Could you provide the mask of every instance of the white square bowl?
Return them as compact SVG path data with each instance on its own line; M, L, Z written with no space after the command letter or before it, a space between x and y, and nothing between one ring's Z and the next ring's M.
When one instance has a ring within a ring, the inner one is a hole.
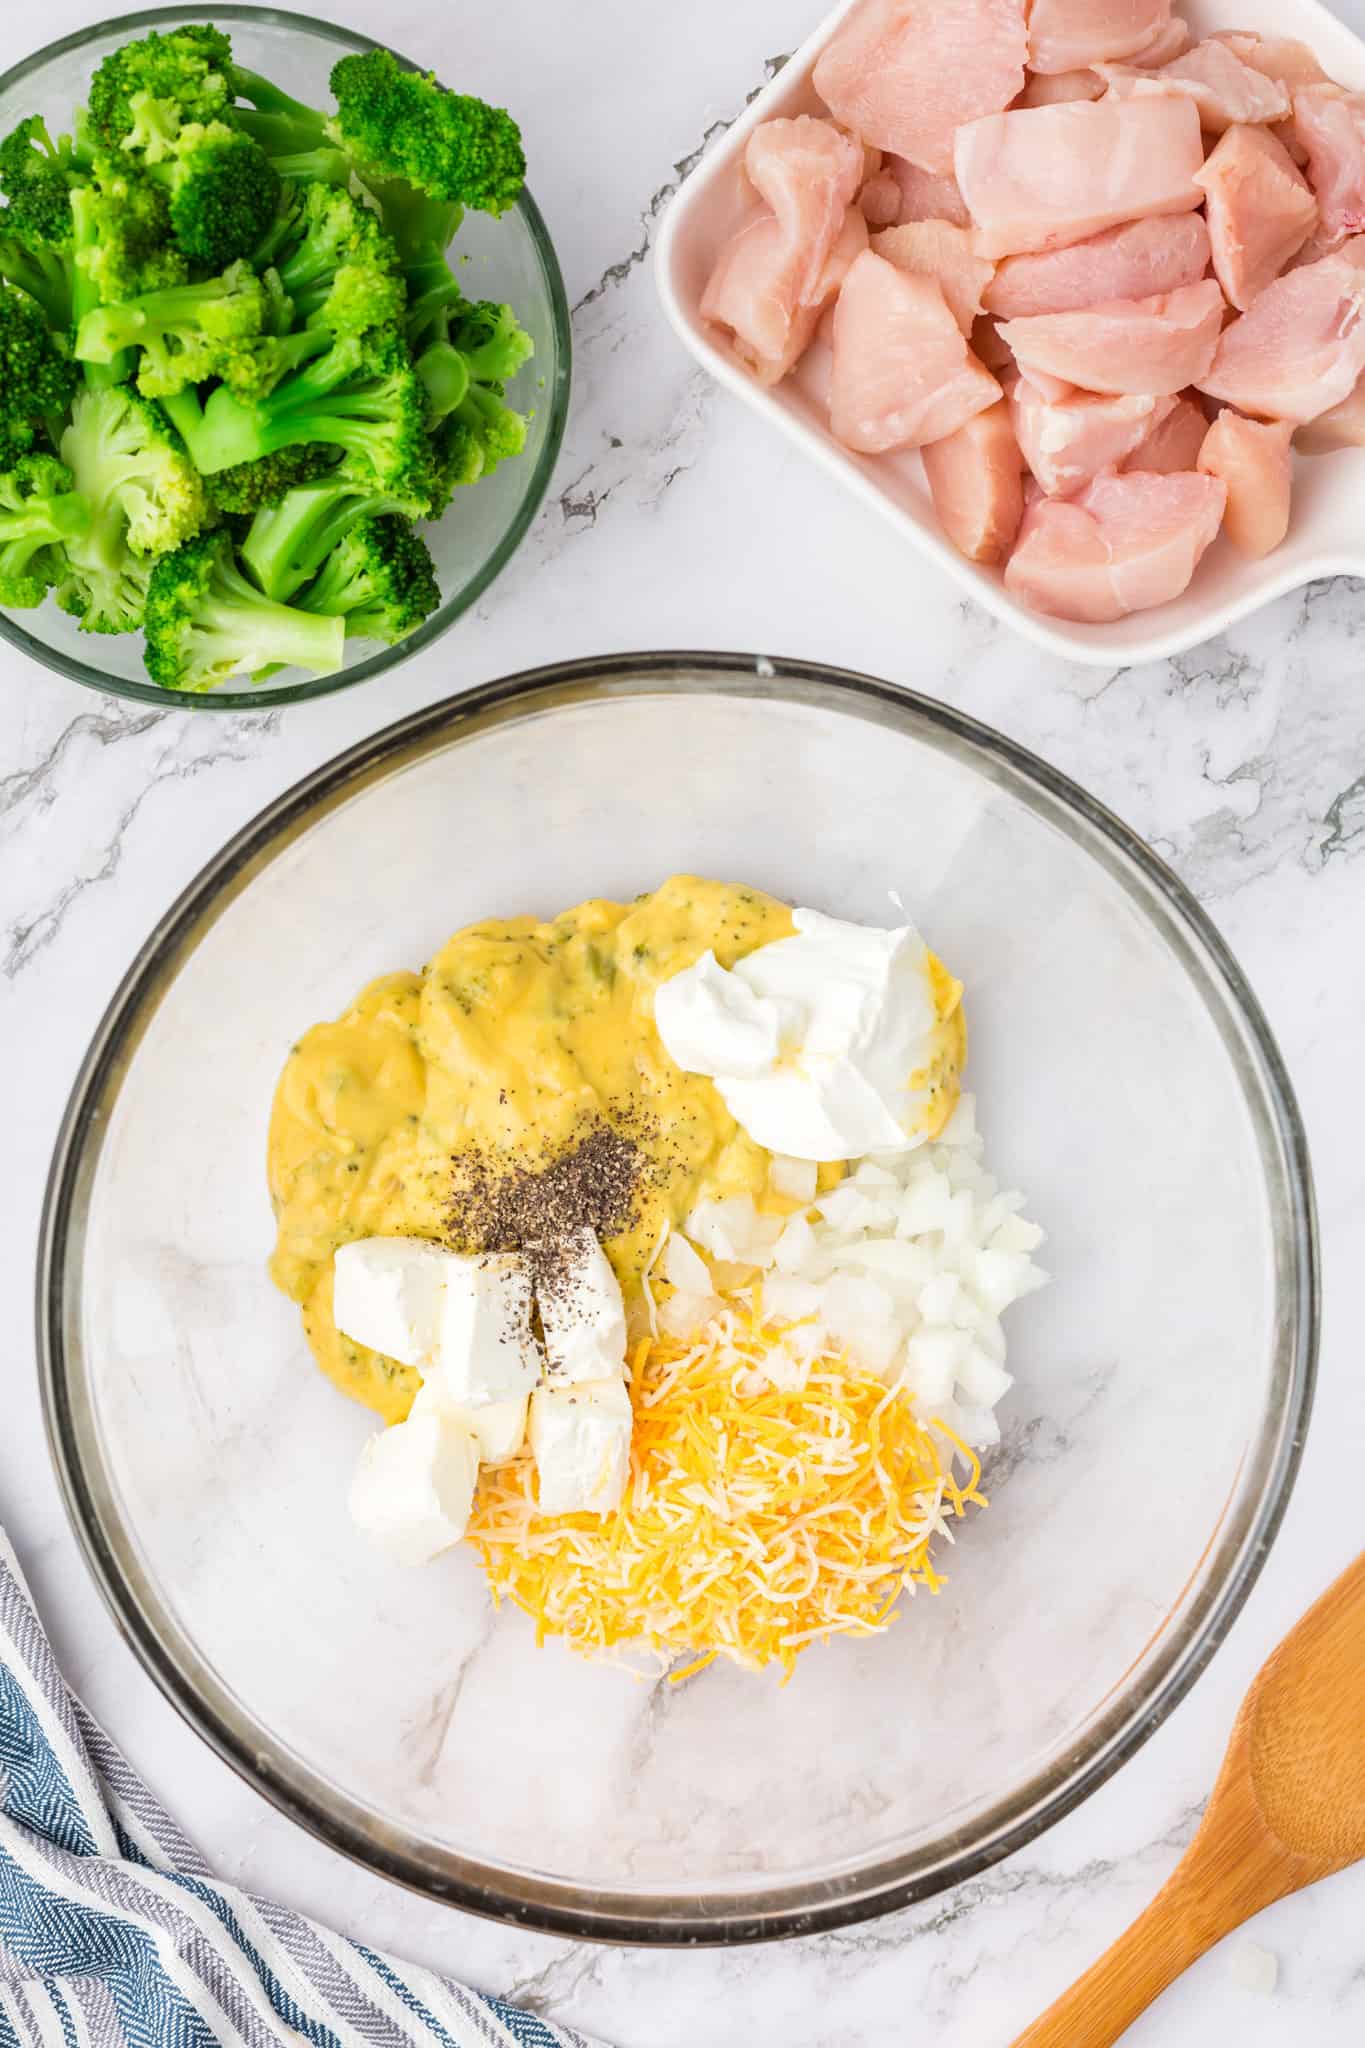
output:
M1348 449L1324 456L1295 456L1294 499L1289 534L1279 549L1262 561L1245 560L1221 536L1205 556L1186 594L1163 607L1100 626L1050 619L1026 609L1007 592L1000 571L969 562L950 545L938 527L917 453L862 456L843 448L829 430L824 394L829 352L818 340L783 384L767 390L754 381L718 331L702 321L698 307L717 252L749 204L740 164L751 130L772 117L825 111L811 85L815 60L858 0L842 0L693 171L668 209L657 244L654 274L664 310L679 336L708 372L805 450L865 504L879 512L983 606L1037 644L1064 658L1099 667L1127 666L1184 652L1290 589L1332 574L1365 575L1365 449ZM1183 11L1197 35L1236 28L1298 38L1312 47L1328 73L1353 90L1365 90L1365 44L1316 0L1196 0Z

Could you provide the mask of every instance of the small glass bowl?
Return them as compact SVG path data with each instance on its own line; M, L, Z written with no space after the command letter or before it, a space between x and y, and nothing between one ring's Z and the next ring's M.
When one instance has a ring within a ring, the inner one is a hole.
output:
M567 1935L644 1942L735 1942L839 1926L953 1885L1036 1836L1136 1751L1209 1662L1257 1575L1288 1498L1311 1405L1318 1300L1311 1177L1297 1107L1262 1014L1218 935L1180 883L1122 824L1040 760L939 704L811 662L658 653L580 661L486 686L380 732L285 794L221 851L150 935L97 1033L69 1105L50 1180L39 1275L39 1336L51 1447L83 1549L128 1641L191 1724L262 1793L333 1845L431 1897ZM679 870L746 882L838 915L885 923L895 889L966 988L973 1087L989 1163L1045 1226L1051 1285L1012 1311L1003 1443L985 1465L990 1508L959 1532L940 1597L918 1596L883 1638L813 1648L788 1686L720 1664L677 1687L574 1658L511 1608L497 1613L467 1548L413 1573L388 1566L347 1520L348 1476L373 1422L312 1365L295 1307L269 1284L265 1138L272 1091L290 1043L380 973L422 962L466 922L636 894Z
M50 599L34 610L0 613L0 637L38 662L83 685L164 708L222 711L253 710L313 698L378 677L433 643L480 597L515 553L544 497L563 436L569 400L571 355L569 311L560 270L544 220L528 190L500 219L469 211L455 243L466 295L511 302L535 343L535 354L508 390L513 403L533 416L525 452L470 489L460 491L441 520L421 529L434 559L444 601L416 632L392 647L348 642L345 667L321 679L288 670L264 684L197 693L161 688L144 674L141 635L88 635ZM0 134L34 111L42 113L55 133L69 129L73 109L85 100L92 72L113 48L152 29L165 32L186 23L216 23L229 32L240 60L313 105L326 103L329 72L341 55L379 47L373 39L343 26L262 6L207 5L148 9L83 29L36 52L0 77Z

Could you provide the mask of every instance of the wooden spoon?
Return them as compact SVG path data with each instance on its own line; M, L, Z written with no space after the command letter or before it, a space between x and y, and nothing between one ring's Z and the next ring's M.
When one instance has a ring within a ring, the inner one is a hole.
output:
M1019 2036L1013 2048L1109 2048L1164 1989L1223 1936L1271 1903L1365 1858L1365 1560L1364 1553L1313 1606L1263 1666L1244 1701L1200 1828L1176 1871L1139 1919L1067 1993Z

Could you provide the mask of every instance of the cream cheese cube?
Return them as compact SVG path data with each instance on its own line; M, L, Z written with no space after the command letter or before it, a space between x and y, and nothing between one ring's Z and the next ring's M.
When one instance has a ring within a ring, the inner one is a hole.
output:
M428 1380L423 1383L413 1402L411 1415L434 1413L448 1416L460 1423L475 1436L480 1462L492 1465L501 1464L516 1456L525 1442L529 1396L524 1393L506 1401L490 1403L475 1407L459 1405L447 1397L439 1380Z
M429 1411L379 1432L366 1444L353 1477L348 1501L354 1523L395 1561L405 1565L425 1564L461 1539L468 1523L478 1472L478 1447L472 1432L453 1416Z
M629 1392L621 1379L578 1382L564 1387L541 1386L530 1398L529 1439L537 1467L540 1513L551 1515L575 1512L608 1513L620 1504L628 1480L633 1416Z
M422 1366L434 1356L438 1344L443 1304L445 1271L450 1255L425 1240L403 1237L371 1237L340 1246L333 1261L333 1315L338 1329L346 1336L408 1366Z
M544 1357L532 1327L533 1286L525 1260L516 1253L494 1253L475 1258L448 1256L436 1368L428 1377L438 1380L445 1398L474 1408L508 1401L530 1392L542 1376Z
M627 1324L621 1289L613 1269L593 1230L586 1228L575 1231L555 1252L537 1286L537 1303L543 1328L549 1377L552 1381L577 1383L624 1376L626 1368Z

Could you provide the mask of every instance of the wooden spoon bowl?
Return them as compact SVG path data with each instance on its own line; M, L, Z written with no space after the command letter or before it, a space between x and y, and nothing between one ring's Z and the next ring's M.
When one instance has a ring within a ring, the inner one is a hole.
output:
M1166 1986L1231 1930L1273 1902L1365 1858L1365 1558L1363 1553L1306 1614L1265 1663L1242 1704L1222 1767L1199 1830L1176 1871L1140 1918L1071 1989L1018 2037L1014 2048L1109 2048Z

